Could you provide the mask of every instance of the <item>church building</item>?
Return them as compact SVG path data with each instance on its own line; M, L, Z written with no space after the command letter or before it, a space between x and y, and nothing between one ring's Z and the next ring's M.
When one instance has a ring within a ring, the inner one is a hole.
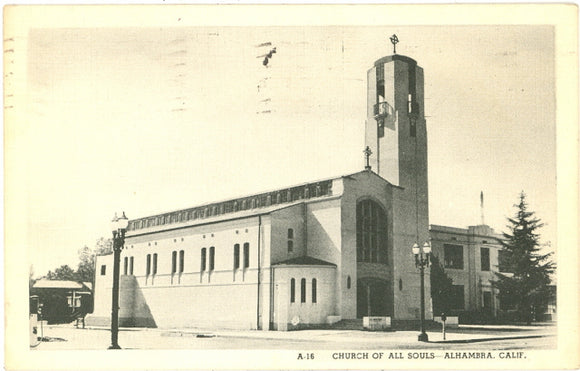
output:
M340 320L358 319L367 316L389 316L393 323L420 319L420 278L412 251L415 242L421 246L429 239L426 123L424 113L424 92L423 69L411 58L396 54L376 60L367 73L368 97L365 131L367 166L362 171L248 196L130 220L121 259L119 326L223 328L282 330L320 326ZM94 289L95 297L94 313L87 318L87 325L106 325L110 323L113 264L112 255L97 257ZM428 268L425 277L426 318L432 318Z

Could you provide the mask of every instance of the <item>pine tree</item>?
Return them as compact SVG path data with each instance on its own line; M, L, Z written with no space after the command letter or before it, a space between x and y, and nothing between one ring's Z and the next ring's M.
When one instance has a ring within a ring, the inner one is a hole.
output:
M495 273L497 278L493 282L495 288L499 289L499 297L502 308L514 308L517 320L531 323L542 308L546 306L551 297L551 293L549 289L550 279L550 274L554 272L555 265L550 259L552 253L540 254L540 236L537 231L543 226L540 219L536 218L534 212L528 210L525 193L521 191L519 203L515 205L516 213L513 218L508 218L508 233L503 233L501 257L501 272Z

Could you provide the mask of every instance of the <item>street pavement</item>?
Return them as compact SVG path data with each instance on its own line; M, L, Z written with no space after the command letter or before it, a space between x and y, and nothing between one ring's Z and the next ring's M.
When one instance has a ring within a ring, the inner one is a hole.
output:
M282 332L277 331L227 330L122 328L119 333L119 345L124 349L262 349L282 349L291 350L310 349L333 350L408 349L485 349L494 350L517 349L556 349L556 325L526 326L463 326L448 330L444 341L441 331L427 331L430 341L426 343L417 341L418 331L399 331L377 332L354 330L306 330ZM110 344L110 332L108 328L76 328L72 325L52 325L42 327L43 340L30 349L41 350L99 350L106 349Z

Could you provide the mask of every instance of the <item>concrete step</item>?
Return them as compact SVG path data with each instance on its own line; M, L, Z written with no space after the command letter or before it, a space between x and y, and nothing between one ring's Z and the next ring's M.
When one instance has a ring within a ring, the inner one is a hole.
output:
M331 329L344 330L361 330L363 327L363 320L361 319L344 319L330 326Z

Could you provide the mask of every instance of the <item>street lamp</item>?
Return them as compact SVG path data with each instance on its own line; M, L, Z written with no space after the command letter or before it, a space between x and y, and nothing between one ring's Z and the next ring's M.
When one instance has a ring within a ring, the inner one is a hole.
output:
M421 309L420 318L421 332L418 337L418 341L427 342L429 337L425 331L425 298L424 275L424 271L426 266L428 267L430 263L430 259L431 247L429 242L425 242L421 249L417 243L415 243L412 248L412 251L415 258L415 264L420 270L420 293Z
M111 346L107 349L121 349L118 343L118 327L119 295L119 280L120 252L124 245L125 234L128 224L128 219L123 212L121 217L117 217L116 213L111 223L111 227L113 236L113 250L114 254L112 300L111 327Z

